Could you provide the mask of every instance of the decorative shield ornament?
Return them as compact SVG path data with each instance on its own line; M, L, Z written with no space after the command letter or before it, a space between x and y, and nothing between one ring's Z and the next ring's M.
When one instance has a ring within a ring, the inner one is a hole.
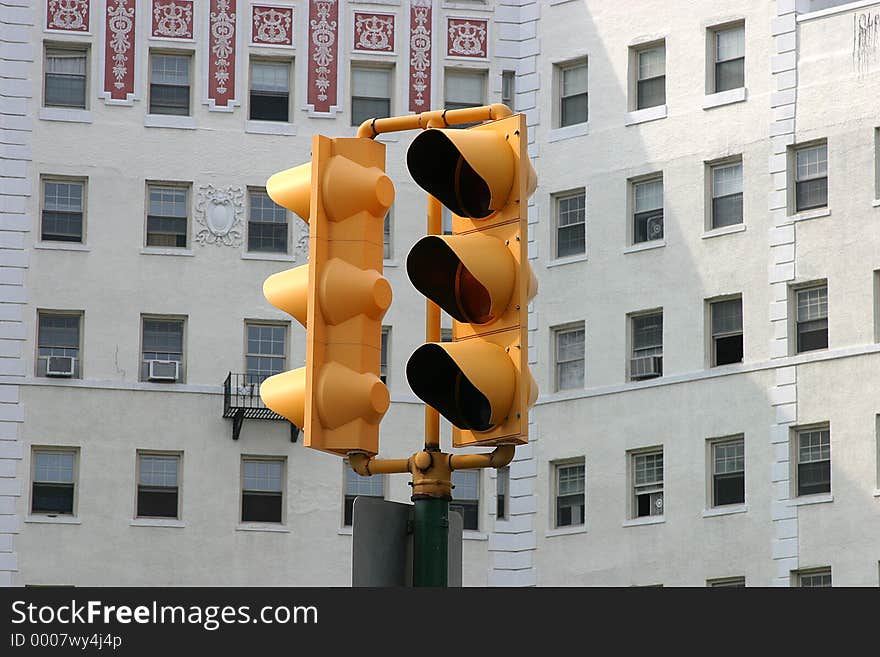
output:
M209 244L232 246L239 246L242 241L242 223L244 190L240 188L230 187L223 189L216 188L212 185L200 185L199 190L197 208L197 221L202 227L195 236L196 241L202 245Z

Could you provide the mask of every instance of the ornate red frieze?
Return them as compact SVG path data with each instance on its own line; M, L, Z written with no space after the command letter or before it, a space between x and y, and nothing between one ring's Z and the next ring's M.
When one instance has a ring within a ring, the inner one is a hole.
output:
M89 32L90 10L90 0L48 0L46 10L47 21L46 30L56 30L72 32Z
M194 36L194 13L193 0L152 0L151 23L151 35L156 38L179 39L193 40Z
M105 21L104 46L104 91L111 100L128 100L128 95L134 94L135 38L136 0L107 0Z
M256 45L287 46L293 46L293 7L288 7L261 5L253 5L251 20L252 25L251 34L251 42Z
M315 112L329 112L331 107L337 105L338 28L339 9L337 0L309 0L309 46L307 103L311 105Z
M394 39L395 23L395 16L390 14L355 12L354 17L354 50L370 52L393 52L395 43Z
M210 9L209 22L210 34L209 39L208 98L213 101L215 107L228 107L230 101L235 98L236 23L236 0L210 0Z
M447 33L447 55L456 57L487 58L487 46L488 24L487 20L468 18L448 18Z
M432 28L432 0L410 0L409 87L409 111L418 113L429 110L431 105Z

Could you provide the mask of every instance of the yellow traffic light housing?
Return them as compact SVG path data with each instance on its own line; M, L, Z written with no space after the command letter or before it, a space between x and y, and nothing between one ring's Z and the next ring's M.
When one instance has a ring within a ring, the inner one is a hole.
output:
M270 303L297 318L306 328L306 367L272 376L263 382L260 393L265 405L303 428L306 446L341 455L356 451L374 455L378 452L379 424L390 403L389 391L380 379L381 321L392 300L391 288L383 273L383 219L394 200L394 186L384 171L385 145L366 138L330 138L314 135L311 163L275 174L267 183L267 192L274 201L307 219L309 226L309 264L272 275L264 282L264 293Z
M407 270L414 287L453 317L453 343L425 343L414 352L407 366L407 376L413 392L452 422L454 446L512 444L528 442L528 411L537 397L537 389L528 367L528 303L537 293L537 283L527 259L527 201L536 187L536 175L528 158L525 117L517 115L465 129L428 129L414 139L406 160L415 182L453 211L453 235L429 235L417 242L408 256Z

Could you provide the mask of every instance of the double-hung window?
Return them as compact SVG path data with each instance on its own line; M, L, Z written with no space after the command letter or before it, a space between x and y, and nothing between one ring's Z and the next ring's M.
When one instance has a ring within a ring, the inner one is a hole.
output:
M744 469L745 464L744 455L744 441L742 437L729 440L722 440L711 443L712 477L712 506L717 507L735 504L741 504L745 502Z
M585 372L585 330L583 325L555 330L556 374L556 390L579 389L584 388Z
M251 65L250 92L250 120L256 120L282 122L289 122L290 70L290 64L286 62L252 61Z
M558 125L561 127L588 122L588 108L587 63L585 59L575 63L559 66L559 93L560 91Z
M43 191L43 204L41 216L41 233L40 237L41 241L83 242L84 202L85 182L80 180L67 180L46 179L42 181Z
M392 69L364 66L352 66L351 73L352 92L351 96L352 108L352 125L356 126L371 118L382 118L391 116L391 91Z
M558 195L554 197L557 221L556 236L556 257L561 258L585 253L586 248L585 239L585 193L582 189L575 192Z
M712 349L711 366L717 366L742 362L743 356L742 298L710 302L712 339Z
M811 588L822 587L832 587L832 572L831 568L821 568L795 572L797 587Z
M183 349L184 319L149 318L145 317L143 323L141 381L154 381L171 382L184 380L183 371L184 356Z
M665 81L665 43L636 51L635 55L636 59L637 78L636 83L636 109L639 110L666 104Z
M188 217L188 188L183 186L175 186L150 183L148 187L148 208L146 234L146 246L183 248L187 247Z
M46 47L45 55L44 106L49 107L80 109L86 109L87 51L85 47L72 46L68 47Z
M449 110L480 106L485 103L486 72L482 71L468 71L447 69L445 77L445 108Z
M555 469L556 477L556 484L555 527L563 527L577 525L583 525L585 521L585 463L566 464L557 464Z
M385 493L385 479L383 475L362 476L353 470L346 462L345 466L345 484L343 526L351 526L353 522L353 510L354 500L358 497L370 497L384 499Z
M828 187L827 144L823 143L817 145L795 149L795 210L798 212L828 206Z
M80 374L80 354L82 314L39 311L38 316L37 355L36 376L61 376L78 378Z
M633 202L633 243L636 244L654 240L661 240L664 236L664 219L663 180L661 176L650 179L632 183Z
M50 515L75 515L76 458L78 452L72 449L54 448L35 448L32 453L32 472L31 513Z
M743 223L743 199L742 162L738 161L715 165L711 167L711 199L712 203L711 214L711 229L720 228Z
M248 322L246 326L247 336L247 349L246 358L247 384L259 384L268 377L283 372L285 368L286 358L286 337L287 329L285 325Z
M631 456L632 460L633 504L633 517L660 516L664 511L664 495L663 450L634 453Z
M509 515L509 497L510 469L508 465L497 469L496 473L496 520L507 520Z
M150 98L149 113L156 114L189 116L190 112L190 71L191 55L185 55L152 53L150 57L151 76L150 83Z
M463 520L463 529L475 531L479 529L479 509L480 471L472 468L467 470L456 470L452 472L453 491L449 510L461 513Z
M638 380L661 376L662 372L663 338L663 315L661 311L652 313L631 316L630 321L632 334L632 357L630 363L630 380Z
M141 517L167 518L174 519L179 518L180 455L176 454L164 454L138 453L138 479L136 516Z
M826 493L831 493L831 459L830 428L826 426L817 428L796 430L796 462L797 466L796 479L796 490L798 496Z
M502 71L502 86L501 99L503 104L514 110L515 94L515 79L516 75L515 71L510 70Z
M714 92L721 92L733 89L744 87L744 71L745 49L744 26L742 24L735 26L714 30Z
M254 457L244 457L242 461L242 489L241 522L252 522L283 523L284 460Z
M286 209L273 201L264 190L249 190L248 197L248 252L286 253L288 249L288 218Z
M828 347L828 308L827 285L813 287L796 290L796 313L797 353L826 348Z

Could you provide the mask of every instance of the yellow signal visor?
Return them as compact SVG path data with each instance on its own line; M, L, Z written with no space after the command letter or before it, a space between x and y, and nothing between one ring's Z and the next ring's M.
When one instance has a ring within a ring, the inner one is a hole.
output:
M481 432L490 430L505 421L512 407L516 386L516 368L504 348L494 344L480 341L464 341L455 343L430 343L422 345L411 356L407 365L407 379L414 393L458 428Z
M260 387L260 395L263 401L268 408L291 421L298 428L304 428L306 373L305 367L274 375L264 380Z
M270 276L264 281L263 288L264 295L271 304L296 318L305 327L307 323L307 314L309 265L303 265L298 267L279 272Z
M310 220L310 203L312 167L311 163L306 163L293 168L282 171L273 175L267 180L266 187L267 194L277 204L295 213L307 224Z

